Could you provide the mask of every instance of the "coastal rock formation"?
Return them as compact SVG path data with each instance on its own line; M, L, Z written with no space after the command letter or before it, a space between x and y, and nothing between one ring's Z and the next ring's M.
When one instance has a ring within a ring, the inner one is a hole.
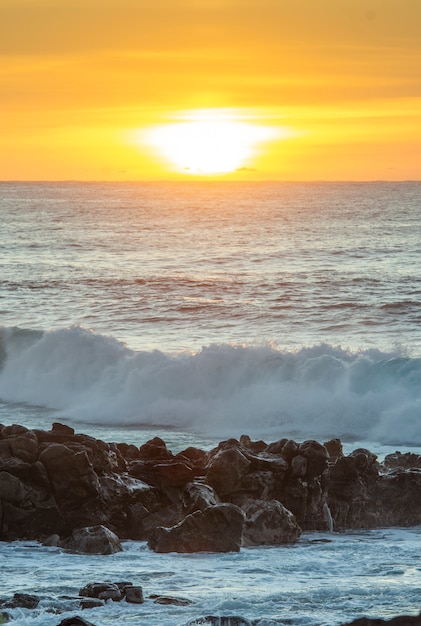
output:
M347 456L343 454L341 442L336 438L324 444L311 440L299 443L289 439L281 439L274 442L253 441L246 435L222 442L209 452L191 447L175 455L158 436L139 447L126 443L106 443L87 435L77 434L69 426L55 423L49 431L31 430L19 425L0 426L0 540L35 539L68 549L110 551L110 542L119 549L118 539L148 540L150 548L158 551L237 550L243 545L273 545L297 541L302 530L339 530L421 524L421 457L415 454L396 452L380 464L374 454L365 449L357 449ZM93 528L99 529L106 544L92 547ZM91 546L82 548L81 536L89 539Z
M71 536L65 539L59 543L60 547L76 553L109 555L122 551L122 547L118 536L103 525L99 525L92 527L86 527L74 530Z
M188 515L178 524L170 528L158 527L151 535L148 542L149 547L157 552L183 552L187 553L198 552L236 552L240 550L242 539L245 516L241 509L231 504L221 504L205 508L203 511L197 511Z

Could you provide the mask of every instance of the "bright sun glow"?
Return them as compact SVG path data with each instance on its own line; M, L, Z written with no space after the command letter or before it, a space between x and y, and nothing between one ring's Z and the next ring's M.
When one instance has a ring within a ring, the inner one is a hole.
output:
M275 131L271 128L234 120L214 113L205 113L197 112L189 115L185 121L162 125L148 130L146 139L154 148L180 172L195 175L211 175L228 173L246 167L248 161L256 152L259 143L274 137Z

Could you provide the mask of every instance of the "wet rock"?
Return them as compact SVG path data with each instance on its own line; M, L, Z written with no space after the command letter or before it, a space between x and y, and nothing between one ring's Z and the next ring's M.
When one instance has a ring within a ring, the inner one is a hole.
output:
M92 583L87 585L79 591L79 595L85 597L94 598L105 601L110 599L114 601L119 601L123 598L120 588L114 583Z
M6 608L20 608L33 609L37 608L40 600L37 596L23 593L15 593L12 600L5 602L3 606Z
M107 555L122 551L122 547L118 536L103 525L91 527L87 527L75 530L70 537L61 541L60 546L65 549L75 553L98 554Z
M129 603L136 604L142 604L144 601L143 591L142 587L133 585L131 582L124 581L126 582L118 582L110 583L106 582L102 583L91 583L80 589L79 594L80 596L105 601L110 599L116 602L118 602L124 599Z
M75 617L66 618L59 623L58 626L93 626L95 625L78 616L73 616Z
M154 604L166 605L181 606L188 606L194 603L190 600L182 598L176 598L168 596L154 595L153 594L149 597L154 600Z
M210 552L222 552L239 551L241 545L245 516L240 508L231 504L222 504L207 508L203 511L197 511L189 515L177 525L170 528L159 527L152 533L147 545L156 552L184 552L188 553L205 551Z
M301 535L301 530L293 514L283 506L280 502L275 500L268 502L252 501L245 510L247 516L243 533L243 545L276 545L296 543Z
M214 489L219 496L229 493L233 491L240 486L241 480L248 471L250 467L251 463L239 448L239 444L234 439L234 443L228 447L218 450L211 458L208 465L206 476L206 480Z
M136 604L140 604L144 603L144 598L143 591L142 587L138 586L131 585L124 588L124 595L126 602Z
M183 505L183 509L185 516L198 510L204 510L210 506L214 506L221 503L214 490L209 485L194 481L186 485L181 495Z
M150 485L163 489L178 487L182 487L194 479L194 472L189 462L184 461L177 459L172 459L167 461L159 462L151 460L145 461L139 460L135 460L130 463L129 474L145 482Z
M299 447L298 451L300 455L307 459L307 469L306 473L307 477L312 478L319 476L327 469L329 456L327 449L321 444L313 440L309 440L302 443Z
M397 468L406 469L421 468L421 455L416 454L412 453L406 453L402 454L401 452L397 451L395 453L387 455L384 460L383 464L385 468L389 469L393 469Z
M139 458L146 460L169 460L173 458L173 454L168 450L164 441L160 437L156 437L143 444L139 449Z
M342 441L338 438L334 438L324 443L324 446L328 452L329 456L329 461L334 462L338 458L343 455Z

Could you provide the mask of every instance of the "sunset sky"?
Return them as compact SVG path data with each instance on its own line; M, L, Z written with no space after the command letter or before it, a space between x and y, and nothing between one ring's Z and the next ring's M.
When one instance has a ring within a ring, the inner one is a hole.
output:
M219 178L230 180L394 180L421 179L421 0L0 0L0 180L147 180Z

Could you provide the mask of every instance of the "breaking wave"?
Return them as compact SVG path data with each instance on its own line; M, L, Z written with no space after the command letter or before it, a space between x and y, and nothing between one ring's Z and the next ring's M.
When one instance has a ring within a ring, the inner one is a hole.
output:
M170 354L159 351L134 351L112 337L96 334L79 326L46 332L9 328L0 328L0 399L7 403L25 403L54 409L73 422L99 424L168 426L214 436L238 436L243 433L258 437L294 436L298 438L320 438L339 437L350 440L368 440L386 444L421 445L421 358L411 358L398 352L386 353L370 349L353 352L324 344L288 352L273 346L211 345L193 353Z

